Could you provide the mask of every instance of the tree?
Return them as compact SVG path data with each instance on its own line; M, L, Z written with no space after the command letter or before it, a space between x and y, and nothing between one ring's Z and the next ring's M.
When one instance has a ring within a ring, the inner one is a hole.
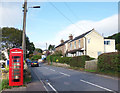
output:
M32 55L35 49L35 47L32 41L31 43L28 37L26 37L26 55L27 53L26 57L29 58L29 56L31 53Z
M21 46L22 44L22 30L19 30L15 28L11 28L6 27L2 28L2 48L15 48L16 47L17 48Z
M32 60L36 60L41 59L41 55L33 55L31 59Z
M2 28L2 41L1 45L2 43L2 48L4 48L8 49L9 47L9 49L14 48L21 48L22 44L22 30L20 30L16 28L10 27L12 28L7 27L3 27L5 28ZM26 53L28 58L30 53L31 55L35 49L35 47L32 41L31 43L29 39L26 35ZM28 52L29 50L29 54Z
M51 43L48 48L48 50L54 50L55 49L55 45L51 45Z
M120 50L120 44L116 44L116 48L119 52Z
M42 49L38 48L37 48L34 50L40 53L44 52L43 51Z
M120 32L118 33L117 33L111 36L108 36L107 39L115 39L115 43L118 44L120 43Z
M108 36L107 39L115 39L116 48L119 52L120 50L120 32L118 33L117 33L111 36Z

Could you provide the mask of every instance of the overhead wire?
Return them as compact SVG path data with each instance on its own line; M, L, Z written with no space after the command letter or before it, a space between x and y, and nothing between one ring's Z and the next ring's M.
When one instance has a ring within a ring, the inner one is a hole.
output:
M71 23L78 28L84 31L84 30L77 25L75 24L74 23L74 22L70 20L72 19L70 19L61 12L53 3L48 0L49 2L59 13Z
M78 20L79 18L69 6L66 1L65 3L64 1L65 6L66 6L73 16L75 18ZM84 27L89 29L89 27L83 25L81 26L85 26ZM91 25L90 26L92 29Z

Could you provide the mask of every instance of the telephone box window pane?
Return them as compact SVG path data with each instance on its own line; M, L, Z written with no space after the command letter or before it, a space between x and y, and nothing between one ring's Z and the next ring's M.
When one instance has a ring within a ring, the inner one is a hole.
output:
M13 62L20 62L20 56L13 56L12 58L14 59Z
M20 56L13 56L12 58L17 59L15 58L20 58Z
M14 70L16 68L20 68L20 66L14 66Z

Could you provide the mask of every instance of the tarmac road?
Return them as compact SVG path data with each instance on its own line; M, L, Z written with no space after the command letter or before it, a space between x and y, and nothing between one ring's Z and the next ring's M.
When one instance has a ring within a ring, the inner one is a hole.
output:
M37 78L36 77L42 82L44 86L47 91L53 91L57 92L64 91L76 91L78 92L83 91L81 92L86 91L90 91L94 92L99 91L100 93L106 91L105 93L108 91L108 93L110 92L111 93L116 93L118 90L118 80L117 78L105 77L101 76L97 74L87 73L88 72L83 72L72 70L67 69L60 67L49 66L47 65L41 64L41 66L39 67L30 67L32 73L33 78Z

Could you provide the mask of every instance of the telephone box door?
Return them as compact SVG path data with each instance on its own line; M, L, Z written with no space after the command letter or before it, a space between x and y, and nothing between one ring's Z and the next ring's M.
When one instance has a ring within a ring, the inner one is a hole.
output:
M9 85L12 86L18 86L23 85L23 50L16 48L12 49L10 50L10 54L9 58L10 56L9 60L10 58L9 65Z

